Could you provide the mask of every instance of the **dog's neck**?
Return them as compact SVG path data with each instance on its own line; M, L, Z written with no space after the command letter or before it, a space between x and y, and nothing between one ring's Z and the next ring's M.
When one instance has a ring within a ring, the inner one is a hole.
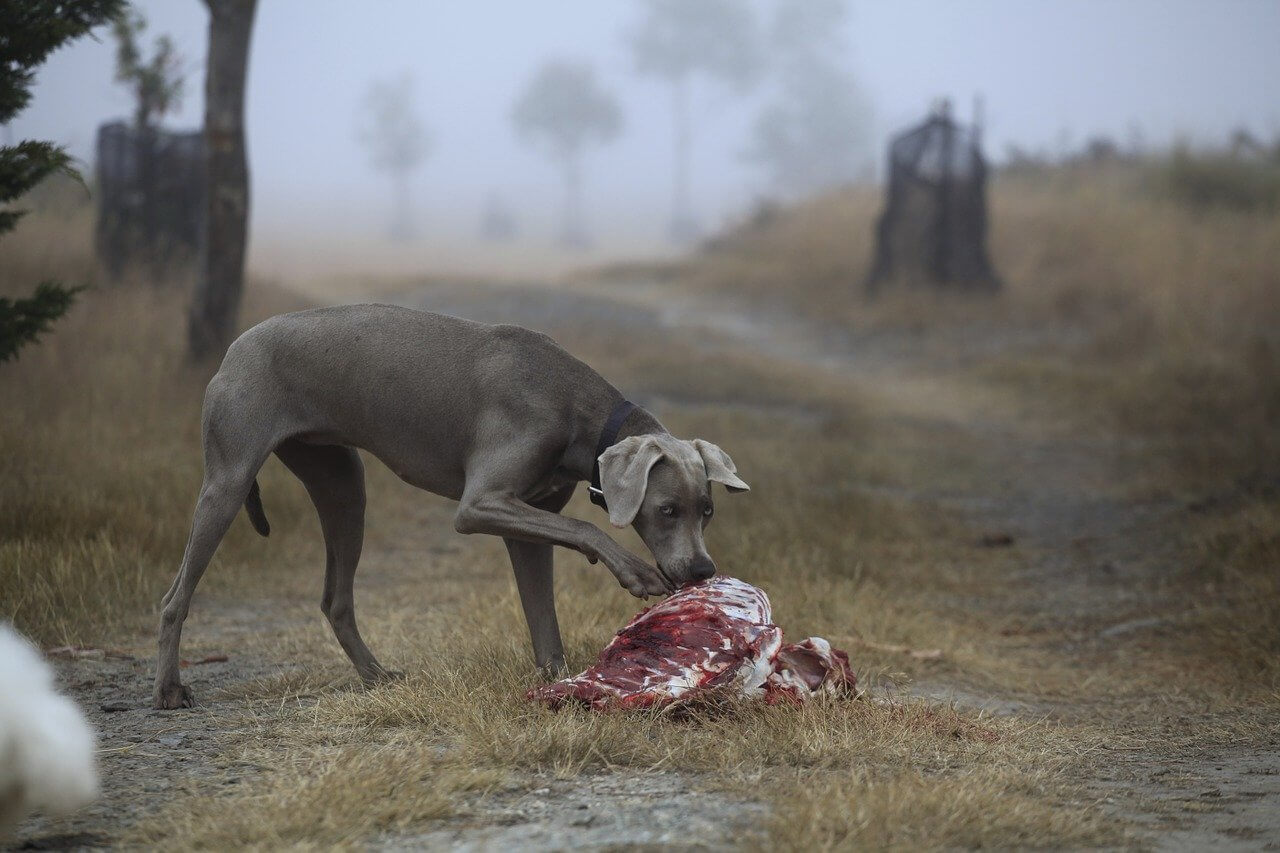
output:
M622 424L618 431L616 441L620 441L626 438L639 435L660 434L665 434L669 431L651 414L641 407L637 406Z
M583 480L590 481L595 463L595 451L601 435L604 430L613 411L622 400L620 394L611 399L595 413L590 422L590 427L585 435L580 437L571 465L571 470ZM618 429L614 443L633 436L653 434L665 434L669 431L650 413L639 405L626 418Z

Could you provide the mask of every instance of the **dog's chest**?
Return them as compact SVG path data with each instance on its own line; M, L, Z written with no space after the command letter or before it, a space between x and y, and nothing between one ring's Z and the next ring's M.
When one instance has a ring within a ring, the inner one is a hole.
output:
M567 487L575 485L581 478L562 468L557 468L548 476L531 488L522 498L526 503L535 504L548 499L559 493Z

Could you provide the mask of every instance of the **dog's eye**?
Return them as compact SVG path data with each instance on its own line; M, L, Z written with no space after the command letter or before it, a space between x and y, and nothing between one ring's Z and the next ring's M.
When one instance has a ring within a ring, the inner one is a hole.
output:
M669 504L660 506L660 512L665 516L670 517L674 517L676 513L676 508L672 505Z
M713 515L714 509L711 504L707 504L703 509L702 514L706 517L710 517Z

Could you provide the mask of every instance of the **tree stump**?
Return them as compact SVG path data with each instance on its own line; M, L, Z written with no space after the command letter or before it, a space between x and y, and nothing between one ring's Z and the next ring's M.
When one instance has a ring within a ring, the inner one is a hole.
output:
M95 253L111 277L116 279L130 266L145 265L154 276L177 266L192 264L199 253L203 231L204 191L203 186L204 144L201 132L172 132L116 121L99 126L96 144L96 192L98 213L95 236Z
M865 284L868 293L875 294L892 281L970 292L995 292L1001 285L987 254L986 166L976 129L958 125L943 108L921 124L894 137L889 147L889 176L885 208L878 221L875 259Z

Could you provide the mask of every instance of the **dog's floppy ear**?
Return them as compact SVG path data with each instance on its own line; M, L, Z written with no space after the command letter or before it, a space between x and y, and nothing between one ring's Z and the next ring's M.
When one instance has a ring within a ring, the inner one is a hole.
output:
M633 521L644 501L650 469L662 458L663 453L654 437L646 435L629 437L612 446L599 457L601 486L608 508L610 522L616 527L625 527Z
M701 439L695 439L692 443L702 458L706 469L708 480L725 485L729 491L734 492L749 491L749 486L736 475L736 467L729 455L716 445Z

